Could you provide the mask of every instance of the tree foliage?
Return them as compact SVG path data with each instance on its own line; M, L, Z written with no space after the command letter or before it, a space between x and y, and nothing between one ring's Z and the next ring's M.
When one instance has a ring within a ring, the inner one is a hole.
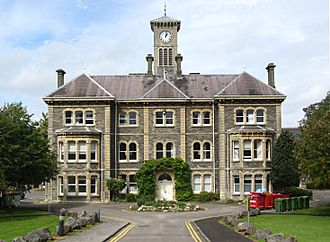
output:
M295 157L300 163L300 167L303 177L312 183L315 188L330 187L330 94L328 94L325 99L320 102L311 105L303 109L305 113L304 117L300 122L301 135L295 149Z
M118 193L120 191L124 189L126 185L124 180L122 179L111 178L107 180L107 185L108 189L110 192L110 200L114 200L114 199Z
M137 181L137 185L139 190L139 196L149 201L155 200L156 190L156 171L159 170L174 169L175 183L176 199L179 201L184 201L192 199L191 174L189 166L186 162L181 159L177 158L160 158L162 159L144 161L144 164L136 174Z
M271 167L271 173L270 173L273 186L275 190L283 191L286 187L295 186L299 185L299 176L298 161L294 158L293 154L294 148L294 139L293 135L288 132L283 132L278 138L275 145Z
M6 104L0 108L0 187L3 192L10 188L14 189L25 190L26 187L35 184L39 184L52 178L57 174L56 155L50 151L48 140L39 122L35 122L30 118L33 116L28 114L26 108L20 103L14 103L12 104Z

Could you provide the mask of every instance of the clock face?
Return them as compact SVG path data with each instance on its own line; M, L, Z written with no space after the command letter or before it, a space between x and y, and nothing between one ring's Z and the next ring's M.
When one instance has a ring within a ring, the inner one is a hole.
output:
M165 43L168 43L172 38L172 34L168 31L162 31L160 34L160 40Z

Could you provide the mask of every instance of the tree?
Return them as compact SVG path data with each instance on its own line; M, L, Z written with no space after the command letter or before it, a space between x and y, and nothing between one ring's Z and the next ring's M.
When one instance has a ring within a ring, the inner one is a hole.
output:
M110 192L110 200L115 200L113 199L117 196L118 192L124 189L126 185L124 180L122 179L111 178L107 180L107 186Z
M312 183L315 188L330 188L330 96L329 92L325 99L320 102L311 105L303 109L305 113L304 117L300 122L301 136L297 143L295 150L295 157L300 163L300 168L303 178Z
M294 146L294 139L293 135L288 132L283 132L278 138L275 145L274 149L274 153L271 166L271 172L270 174L273 186L274 186L274 190L285 191L285 187L296 186L299 184L299 176L298 161L294 158L293 154Z
M28 187L34 184L39 184L45 181L48 181L57 174L56 156L50 149L47 138L44 133L44 128L40 122L35 122L30 118L33 116L28 114L26 108L20 103L15 103L11 104L6 104L0 108L0 181L0 185L3 192L9 189L24 190Z

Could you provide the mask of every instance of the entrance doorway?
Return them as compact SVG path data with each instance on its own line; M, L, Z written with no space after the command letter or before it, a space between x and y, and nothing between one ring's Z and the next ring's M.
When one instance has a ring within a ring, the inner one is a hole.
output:
M169 174L165 173L162 173L158 178L158 183L157 181L158 188L158 192L157 196L158 200L163 200L170 201L175 200L174 197L174 184L172 178Z

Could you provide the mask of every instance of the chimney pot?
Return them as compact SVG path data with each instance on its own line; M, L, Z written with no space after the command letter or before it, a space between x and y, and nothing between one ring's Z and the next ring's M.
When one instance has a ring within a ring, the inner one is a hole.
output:
M56 69L57 75L57 86L58 88L64 85L64 75L67 73L62 69L58 69L57 71Z
M275 74L274 70L276 66L274 63L269 63L267 67L266 68L268 72L268 85L274 88L275 88Z

